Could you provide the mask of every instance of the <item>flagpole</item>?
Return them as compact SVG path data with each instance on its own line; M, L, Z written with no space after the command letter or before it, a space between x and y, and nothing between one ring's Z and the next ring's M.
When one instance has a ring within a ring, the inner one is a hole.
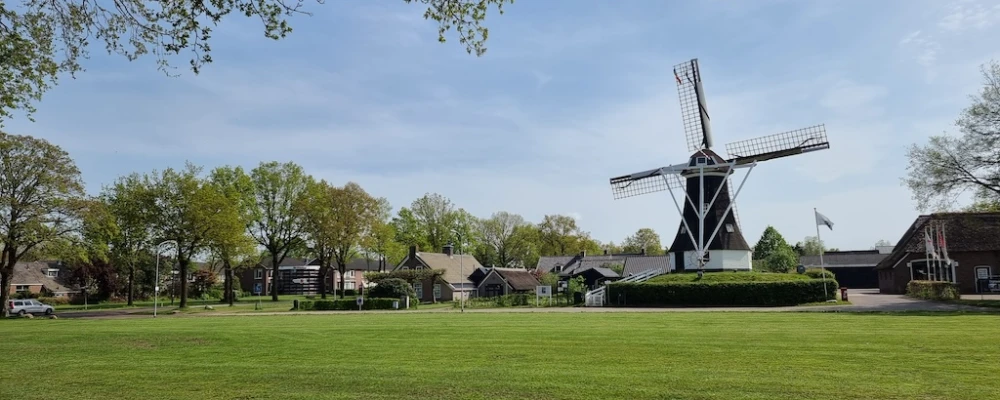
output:
M826 279L825 268L823 257L825 250L821 239L819 225L820 224L816 223L817 241L819 242L820 250L820 254L819 254L821 266L823 285L824 283L824 297L826 300L826 296L828 296L828 292ZM814 220L819 213L816 208L814 208Z

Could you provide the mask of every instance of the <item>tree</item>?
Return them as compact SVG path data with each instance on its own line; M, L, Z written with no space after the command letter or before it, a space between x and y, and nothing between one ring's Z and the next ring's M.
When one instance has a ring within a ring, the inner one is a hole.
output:
M329 205L332 211L333 220L331 233L333 254L340 276L340 295L343 299L347 263L356 255L359 247L371 228L378 215L378 205L375 198L370 195L359 185L353 182L349 182L343 188L332 188L331 193L331 201Z
M457 226L459 214L449 199L437 193L429 193L411 203L410 209L415 220L417 228L424 238L426 244L436 251L440 251L444 245L452 241L454 232Z
M76 227L74 223L82 205L83 185L79 171L68 153L47 141L29 136L11 135L0 132L0 318L9 316L8 302L14 268L24 255L39 246L67 235Z
M764 263L764 270L769 272L786 273L794 269L797 265L799 261L799 257L791 247L786 245L777 248L763 259Z
M772 254L781 248L789 246L781 234L772 226L767 226L761 236L759 240L753 249L753 260L765 260Z
M910 189L919 209L949 209L962 193L972 192L977 202L987 204L1000 202L1000 64L994 61L982 67L984 86L977 97L972 97L972 105L965 109L956 123L962 136L933 136L926 145L912 145L906 154L909 160L908 174L904 181Z
M251 237L268 251L270 258L273 278L277 279L280 264L290 252L304 243L304 227L301 219L302 213L296 209L300 199L305 193L312 178L304 173L303 169L295 163L263 162L251 171L254 200L248 207L249 214L247 227ZM278 301L278 284L272 284L272 301Z
M187 307L188 290L188 273L194 256L206 250L221 229L227 229L229 214L228 210L231 205L215 186L199 177L201 168L187 162L183 170L166 169L161 173L154 173L145 177L144 182L153 192L153 236L159 240L175 240L177 249L176 255L180 282L179 307L183 308Z
M830 251L833 249L825 249L823 243L817 237L813 236L807 236L803 242L796 243L796 247L801 250L799 250L799 254L803 256L818 256L822 252L826 251Z
M192 284L193 294L197 297L204 297L212 287L214 287L218 280L218 276L214 271L207 269L197 269L193 274Z
M542 244L541 254L552 256L566 256L575 254L579 252L579 245L581 233L573 217L562 215L544 215L542 222L538 223L539 239Z
M215 26L234 12L261 20L265 37L276 40L283 38L292 31L286 17L296 14L311 15L302 10L303 0L259 0L171 1L117 0L110 6L96 2L69 0L36 1L22 0L20 5L0 4L0 121L9 118L12 109L26 109L29 119L34 111L33 103L41 99L43 93L56 83L60 74L67 73L73 76L82 69L80 62L89 56L87 49L90 37L100 38L109 53L114 52L133 60L150 53L156 57L158 68L166 73L172 69L170 58L184 52L190 53L189 67L196 74L211 60L211 37ZM422 3L428 6L423 18L438 22L439 41L445 42L446 33L454 29L467 52L481 56L486 50L487 28L481 25L492 5L502 14L503 4L514 0L404 0L405 3Z
M481 220L477 223L479 233L484 243L495 257L495 266L506 267L523 266L525 259L530 251L530 242L532 235L527 230L530 226L520 215L502 211L493 214L490 218Z
M306 236L306 241L312 255L316 257L319 263L319 290L323 299L327 299L327 291L326 284L329 272L332 267L335 254L335 247L337 239L337 218L334 207L336 192L335 188L324 180L317 182L310 182L305 195L299 198L300 204L296 208L301 214L301 218Z
M377 260L378 266L377 271L384 272L388 270L388 264L400 262L405 251L401 245L395 241L396 232L394 226L391 222L391 205L386 198L382 197L376 199L376 215L372 223L373 224L364 242L365 252L370 263L373 255Z
M397 216L392 219L391 223L395 232L395 241L405 246L416 246L422 249L430 248L426 236L421 230L420 223L417 219L412 210L406 207L402 207L397 213Z
M655 255L659 255L664 253L664 249L661 244L659 235L652 228L641 228L633 235L628 237L623 241L622 248L623 252L630 253L639 253L645 250L646 254Z
M145 259L146 253L152 245L152 240L150 226L153 222L154 196L149 187L145 185L140 175L134 173L118 179L113 185L105 188L100 196L112 227L109 238L111 262L120 270L124 269L127 276L127 305L133 305L135 294L135 277L141 261ZM103 217L92 213L92 217Z
M225 200L225 207L217 217L219 222L209 240L208 246L214 260L222 264L224 276L223 302L233 306L235 301L235 291L236 272L257 264L260 259L257 252L256 243L248 234L247 227L251 217L251 208L254 204L253 180L239 167L222 166L215 169L209 174L209 182Z

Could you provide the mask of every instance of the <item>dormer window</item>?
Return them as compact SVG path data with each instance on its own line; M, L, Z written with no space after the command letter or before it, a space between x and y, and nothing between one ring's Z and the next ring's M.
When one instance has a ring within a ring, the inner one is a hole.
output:
M58 277L58 274L59 270L57 269L47 269L46 272L46 276L52 278Z
M727 233L732 233L734 232L734 228L733 224L727 224L725 225Z
M703 165L707 164L707 158L705 157L697 157L696 160L696 165Z

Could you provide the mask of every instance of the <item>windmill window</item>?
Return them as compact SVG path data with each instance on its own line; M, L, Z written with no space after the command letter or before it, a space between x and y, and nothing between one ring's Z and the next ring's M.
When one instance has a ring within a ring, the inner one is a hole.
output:
M707 159L704 157L697 157L696 160L696 165L704 165L707 163Z
M681 225L680 232L682 234L686 234L687 232L687 231L686 227L682 226Z
M733 233L734 231L734 226L731 224L727 224L725 225L727 233Z

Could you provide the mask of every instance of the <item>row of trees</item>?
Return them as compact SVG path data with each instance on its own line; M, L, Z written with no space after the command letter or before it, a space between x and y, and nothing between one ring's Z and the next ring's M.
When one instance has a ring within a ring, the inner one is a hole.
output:
M780 233L772 226L767 226L753 249L753 259L754 269L772 272L790 272L799 264L800 256L816 256L823 252L839 251L838 249L825 247L824 243L815 236L809 236L791 246ZM886 240L879 240L871 247L892 246L890 242Z
M339 285L342 293L347 263L356 257L367 257L384 270L402 260L411 244L434 252L451 243L461 252L473 253L484 265L532 267L542 255L570 255L585 251L592 254L602 251L664 253L659 237L652 229L641 229L618 245L594 240L568 215L548 215L535 225L520 215L501 211L484 218L475 217L440 194L427 193L393 215L388 199L373 196L353 181L340 187L309 175L296 163L263 162L248 172L238 166L221 166L208 171L189 163L183 168L124 175L92 197L85 194L80 173L70 155L54 144L28 136L1 134L0 161L3 167L0 185L0 210L4 219L0 231L3 254L0 269L3 303L8 299L14 264L22 260L59 259L72 268L80 286L91 287L94 276L109 277L114 270L121 284L102 282L102 287L117 289L130 303L162 282L154 282L152 270L160 253L170 249L180 277L186 277L198 259L220 265L225 277L224 301L233 303L235 275L240 270L263 262L275 269L289 256L318 259L322 278L335 268L341 272ZM180 307L187 306L188 280L179 278ZM276 285L272 285L272 299L277 300Z

